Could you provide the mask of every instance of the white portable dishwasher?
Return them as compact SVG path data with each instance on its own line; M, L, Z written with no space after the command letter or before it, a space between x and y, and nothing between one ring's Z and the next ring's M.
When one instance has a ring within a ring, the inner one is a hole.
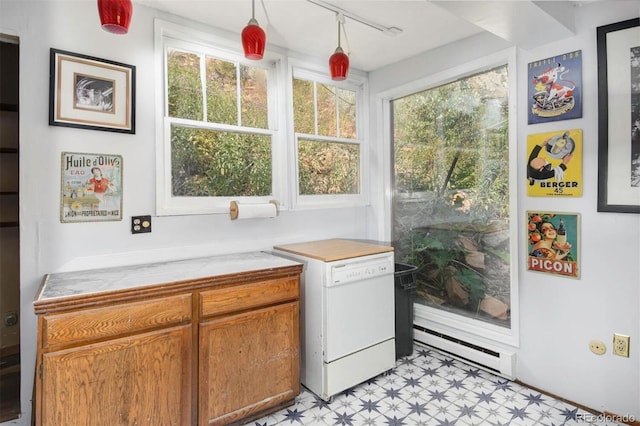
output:
M335 395L395 367L394 256L393 247L348 240L332 239L274 247L274 254L296 260L304 264L301 287L301 383L323 400L329 400Z

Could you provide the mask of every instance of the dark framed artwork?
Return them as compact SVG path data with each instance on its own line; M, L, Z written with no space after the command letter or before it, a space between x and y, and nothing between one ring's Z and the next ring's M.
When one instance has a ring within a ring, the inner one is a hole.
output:
M528 124L536 124L571 119L582 118L582 51L578 50L534 61L528 64Z
M604 26L597 27L598 95L598 205L597 210L601 212L640 213L640 17Z
M50 96L49 125L117 132L135 134L135 84L136 70L134 66L112 61L51 48L50 53Z

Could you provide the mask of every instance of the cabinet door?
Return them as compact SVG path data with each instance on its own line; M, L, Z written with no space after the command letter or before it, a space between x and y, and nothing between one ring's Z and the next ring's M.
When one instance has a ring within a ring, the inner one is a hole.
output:
M256 414L270 408L279 406L294 399L299 393L299 303L297 301L212 320L200 324L199 422L200 425L225 425Z
M191 368L192 336L190 324L176 327L44 354L42 362L42 384L44 397L42 403L42 425L58 425L62 426L77 425L87 426L94 425L189 425L191 421Z

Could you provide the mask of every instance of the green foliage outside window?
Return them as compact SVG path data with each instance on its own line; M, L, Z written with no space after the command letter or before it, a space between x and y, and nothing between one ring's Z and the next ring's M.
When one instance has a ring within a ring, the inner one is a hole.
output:
M315 134L315 124L316 120L315 115L314 88L314 82L306 80L297 79L293 79L293 92L294 96L293 109L295 132L312 135Z
M168 115L171 117L195 120L203 120L202 98L202 87L200 77L200 57L195 54L172 50L167 53L168 71Z
M484 72L392 101L395 200L394 205L394 243L397 261L418 266L416 302L509 327L509 311L510 300L509 191L508 96L507 66ZM483 311L487 299L494 305L506 307L501 313Z
M299 136L298 147L299 194L303 195L360 194L360 143L344 143L344 139L351 139L356 142L356 92L325 84L293 78L294 129ZM322 136L326 138L315 138L311 136Z
M359 194L359 149L358 145L343 143L331 143L299 139L299 192L304 195L323 194Z
M205 197L266 196L272 194L272 169L271 136L263 133L251 132L249 128L268 129L267 74L264 69L254 68L215 58L170 49L167 54L168 70L168 113L171 118L192 120L194 123L174 122L171 126L171 192L173 196ZM213 129L208 123L243 127L235 131ZM201 78L201 61L205 62L205 79ZM202 100L206 98L206 115ZM204 79L205 91L201 88Z
M218 131L172 126L172 195L177 196L205 197L226 196L266 196L271 194L271 143L270 136Z
M236 125L238 121L237 114L237 89L236 66L234 63L213 58L206 58L206 74L207 118L207 122Z
M467 216L472 220L503 219L508 216L508 162L509 158L508 135L507 73L505 67L496 69L393 101L394 159L395 190L402 193L433 192L442 200L439 206L445 208L444 215L448 215L452 195L457 192L463 192L468 203Z
M171 195L176 196L202 197L265 196L272 194L272 143L269 131L268 72L264 69L245 65L198 53L169 48L167 52L168 86L168 117L171 121ZM294 123L296 134L301 135L298 146L299 188L302 195L343 194L358 194L360 190L360 143L356 139L356 92L321 83L293 78ZM355 143L344 143L351 139Z

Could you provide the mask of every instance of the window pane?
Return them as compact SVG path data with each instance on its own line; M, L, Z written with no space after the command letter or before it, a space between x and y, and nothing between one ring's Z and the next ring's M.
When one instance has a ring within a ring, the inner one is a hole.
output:
M336 121L336 87L322 84L317 84L318 112L318 135L327 136L337 136Z
M265 196L272 194L271 138L267 135L260 135L219 131L172 126L171 152L172 156L172 196Z
M263 69L240 66L241 90L242 103L241 120L241 125L248 127L262 128L264 129L268 128L268 114L267 91L267 72Z
M354 139L357 137L356 130L356 93L350 90L338 89L338 109L340 120L340 137Z
M322 141L300 139L299 145L298 159L300 194L305 195L336 194L355 194L359 193L360 148L357 144L337 143L330 143Z
M313 91L314 83L311 81L295 79L293 81L293 96L294 118L294 128L297 133L315 134L315 119L314 96Z
M207 113L207 121L217 123L236 125L238 124L237 111L237 88L236 67L234 63L214 58L206 57Z
M168 115L172 117L196 120L202 120L203 116L202 88L200 76L200 57L195 54L170 49L167 51L168 79Z
M417 266L417 303L509 328L510 324L511 280L510 275L508 101L507 67L501 67L392 101L395 192L393 229L397 260ZM487 299L501 309L486 311Z

